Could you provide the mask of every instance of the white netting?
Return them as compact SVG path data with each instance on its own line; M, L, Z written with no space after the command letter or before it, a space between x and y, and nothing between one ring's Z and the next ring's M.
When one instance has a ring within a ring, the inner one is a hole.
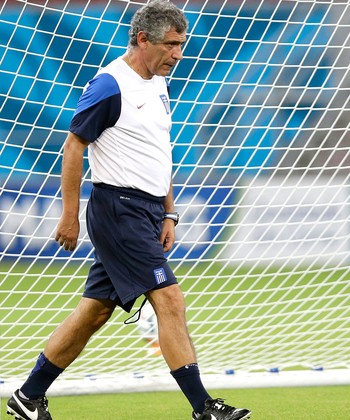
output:
M169 258L186 294L189 323L203 373L218 373L227 370L249 371L300 367L349 368L350 274L349 258L350 76L350 4L346 1L213 2L203 1L175 1L187 14L190 26L183 58L170 77L173 120L174 187L177 209L182 215L177 231L178 241ZM78 248L72 256L59 249L53 238L60 211L60 169L63 143L82 88L98 69L125 51L131 15L145 2L135 1L53 2L25 2L5 1L1 7L0 26L1 80L0 171L1 329L0 378L25 378L49 335L78 302L92 255L84 223L84 210L90 188L88 167L82 185L82 231ZM111 321L93 338L80 358L69 368L62 378L78 379L90 375L117 375L144 372L151 376L168 371L162 358L155 356L135 326L124 326L125 314L117 310Z

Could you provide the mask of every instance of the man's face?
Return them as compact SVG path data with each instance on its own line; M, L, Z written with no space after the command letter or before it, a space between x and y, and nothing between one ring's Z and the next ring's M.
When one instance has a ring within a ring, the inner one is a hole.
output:
M167 31L163 40L158 43L152 43L147 40L144 45L144 63L150 78L154 75L165 76L169 74L172 68L177 62L183 58L182 51L182 47L187 38L185 33L178 34L175 30Z

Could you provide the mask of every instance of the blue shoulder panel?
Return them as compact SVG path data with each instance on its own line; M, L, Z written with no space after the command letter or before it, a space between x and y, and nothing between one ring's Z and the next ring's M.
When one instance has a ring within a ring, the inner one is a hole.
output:
M121 95L119 86L116 80L109 74L103 73L90 81L88 86L80 98L70 126L70 131L84 139L90 142L95 141L101 134L104 130L115 125L119 118L121 110Z
M86 89L81 96L78 102L77 108L75 114L83 111L101 101L111 96L116 94L120 94L120 89L118 84L114 77L107 73L103 73L90 80Z

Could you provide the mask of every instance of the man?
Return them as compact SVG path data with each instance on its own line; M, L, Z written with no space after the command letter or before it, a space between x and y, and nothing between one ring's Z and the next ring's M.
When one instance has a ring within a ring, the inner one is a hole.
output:
M79 232L78 214L84 150L88 149L94 187L88 204L87 217L88 232L95 249L95 260L90 269L82 299L75 310L53 333L26 382L8 401L8 413L19 419L51 420L45 392L52 383L78 356L94 333L109 319L117 305L129 313L138 297L144 294L152 305L157 316L159 341L163 356L179 386L193 407L192 419L248 419L251 411L245 409L237 409L224 404L220 399L212 400L202 384L194 350L186 325L184 297L164 255L173 247L178 216L174 211L171 177L172 161L169 135L171 124L168 89L165 78L176 63L182 59L182 46L186 39L187 21L182 11L169 2L156 0L138 10L132 19L128 52L98 72L85 88L75 112L65 144L62 168L62 189L63 211L57 229L56 240L66 250L74 251Z

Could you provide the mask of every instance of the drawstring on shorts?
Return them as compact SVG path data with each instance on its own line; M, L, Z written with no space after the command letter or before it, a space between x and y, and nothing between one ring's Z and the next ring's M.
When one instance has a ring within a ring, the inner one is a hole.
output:
M141 316L141 313L142 309L146 303L147 302L147 298L145 298L142 303L140 307L135 313L125 320L124 319L124 324L129 325L127 324L132 324L138 322ZM137 315L137 319L133 320L132 319Z

